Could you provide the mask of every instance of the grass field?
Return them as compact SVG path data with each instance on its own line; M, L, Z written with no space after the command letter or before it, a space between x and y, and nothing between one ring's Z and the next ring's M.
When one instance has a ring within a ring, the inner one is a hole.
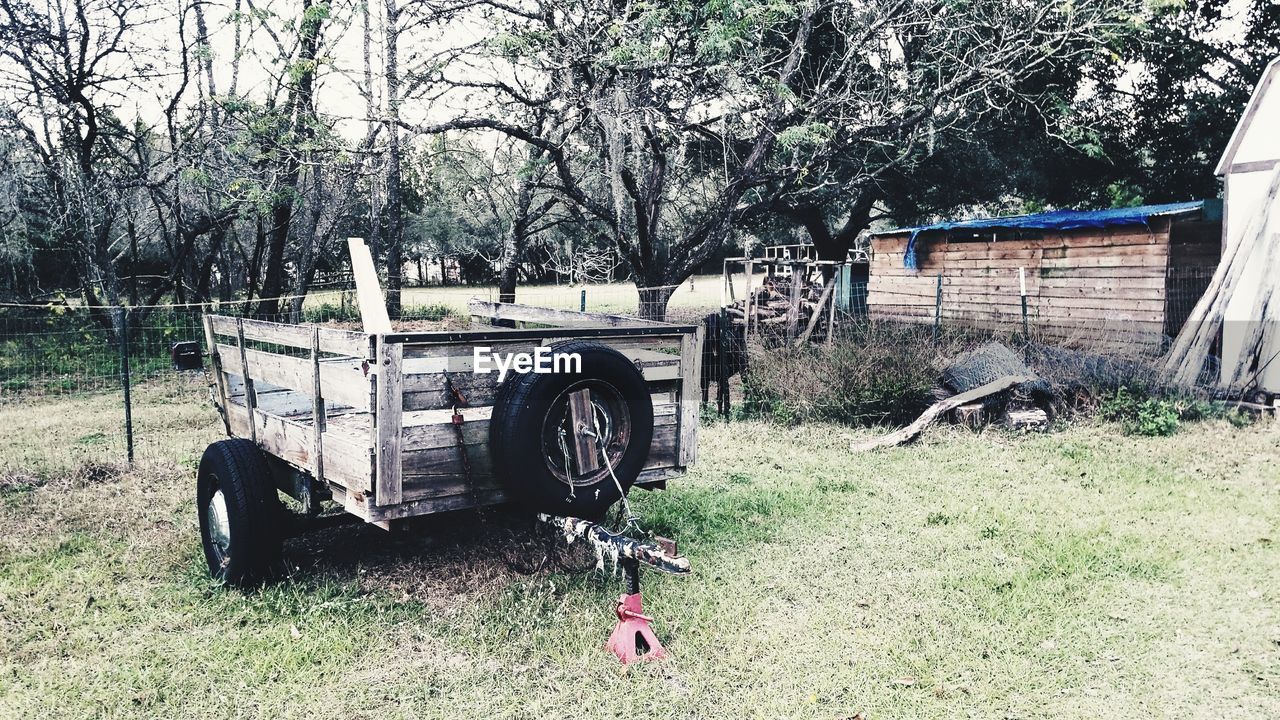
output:
M338 528L287 545L291 576L251 595L212 587L202 574L192 496L193 464L202 445L218 433L217 418L194 386L144 386L138 415L149 431L148 460L129 471L103 463L112 402L80 397L0 406L0 718L477 718L481 717L646 718L1015 718L1280 717L1280 451L1271 425L1237 429L1225 422L1191 424L1169 438L1128 438L1109 425L1086 425L1034 437L939 428L915 446L854 458L846 450L849 439L867 433L834 426L780 427L750 422L704 426L697 469L665 493L636 494L648 527L678 537L696 572L689 578L646 577L646 605L674 658L625 670L602 651L621 581L596 575L517 575L505 566L503 523L472 515L432 519L397 535L365 527Z
M639 297L634 282L618 282L585 286L551 285L521 286L517 288L517 302L561 309L580 309L584 290L587 311L635 314ZM498 293L496 286L409 287L402 291L402 304L406 307L444 306L466 316L468 302L475 297L497 301ZM720 306L722 277L718 275L702 275L691 277L674 290L668 305L669 314L681 320ZM338 304L342 292L318 290L311 293L306 300L308 308L327 304ZM734 275L735 290L740 297L745 291L746 273L738 273ZM754 276L754 287L758 288L765 274L757 272Z

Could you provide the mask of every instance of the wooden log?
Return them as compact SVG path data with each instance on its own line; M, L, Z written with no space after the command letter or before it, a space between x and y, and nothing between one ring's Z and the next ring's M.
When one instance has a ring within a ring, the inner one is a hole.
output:
M1014 430L1023 429L1040 429L1048 425L1049 419L1044 410L1037 408L1018 410L1007 410L1004 417L1004 423L1008 429Z
M856 453L903 444L916 438L941 415L957 407L974 402L1003 391L1031 379L1023 376L1006 376L969 391L952 396L929 407L912 423L906 427L878 438L863 442L851 444L851 451Z

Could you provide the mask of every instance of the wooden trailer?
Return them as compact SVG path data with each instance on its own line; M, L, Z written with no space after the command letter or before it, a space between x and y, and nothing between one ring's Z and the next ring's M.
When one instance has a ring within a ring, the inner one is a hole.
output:
M365 333L319 326L285 324L206 314L204 324L215 402L234 444L208 450L201 466L200 519L212 573L233 562L218 554L218 543L234 545L238 525L243 546L259 540L244 518L270 523L269 511L257 509L278 502L277 489L299 500L306 514L316 514L321 501L331 500L348 513L385 528L403 518L517 501L528 502L533 511L583 515L618 496L600 492L615 485L654 488L683 473L696 457L702 328L609 315L472 301L473 329L465 331ZM500 384L498 372L479 372L477 351L538 354L538 348L576 348L584 359L578 377L546 378L513 372ZM267 474L273 489L235 488L226 475ZM522 485L531 477L542 484L530 495ZM259 568L256 563L237 568L248 578ZM571 504L547 507L560 492ZM538 402L545 417L525 417Z

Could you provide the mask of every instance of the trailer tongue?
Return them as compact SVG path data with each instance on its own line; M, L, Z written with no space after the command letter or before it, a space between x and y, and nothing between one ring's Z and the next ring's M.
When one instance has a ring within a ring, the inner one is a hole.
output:
M615 610L619 620L605 647L625 663L666 658L666 652L651 628L652 617L643 614L639 565L644 564L663 572L676 575L686 575L692 571L687 557L678 555L674 541L658 538L656 543L646 543L609 530L596 523L576 518L539 514L538 519L562 532L567 543L571 543L580 539L591 544L597 556L597 569L604 571L607 559L616 567L622 567L626 581L626 592L619 597Z

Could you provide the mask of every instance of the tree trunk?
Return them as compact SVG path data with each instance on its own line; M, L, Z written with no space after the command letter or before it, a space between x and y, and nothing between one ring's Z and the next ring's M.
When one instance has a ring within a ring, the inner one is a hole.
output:
M324 15L312 12L314 0L303 0L299 33L298 62L299 71L290 92L289 105L292 116L293 133L298 144L287 153L282 169L283 184L272 207L266 270L260 295L263 299L259 306L259 314L275 315L280 312L279 298L285 286L284 256L294 212L296 197L301 194L301 182L303 175L303 164L300 156L310 154L306 148L314 133L314 87L316 62L320 41L320 31Z
M638 315L641 319L660 321L665 321L668 301L676 288L672 285L664 285L657 287L639 288L639 300Z
M403 271L403 233L404 227L402 194L401 190L402 174L401 168L402 154L399 122L400 80L398 73L398 21L399 13L396 0L385 0L385 59L386 107L385 120L388 137L386 176L386 232L384 237L387 267L387 310L391 318L399 318L401 311L401 294Z

